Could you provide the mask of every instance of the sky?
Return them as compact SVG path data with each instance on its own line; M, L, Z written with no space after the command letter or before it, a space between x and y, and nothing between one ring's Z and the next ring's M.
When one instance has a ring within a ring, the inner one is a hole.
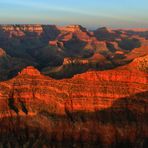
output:
M148 28L148 0L0 0L0 24L53 24L60 25L75 24L79 24L84 26L88 28L95 28L104 26L114 28Z

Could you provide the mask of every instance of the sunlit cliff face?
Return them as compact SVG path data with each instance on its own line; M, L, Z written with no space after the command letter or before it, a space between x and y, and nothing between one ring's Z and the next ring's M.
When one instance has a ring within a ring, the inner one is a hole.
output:
M148 108L148 76L147 69L148 65L147 36L147 32L119 30L109 30L106 28L97 29L96 31L90 32L81 26L77 25L65 27L49 26L33 25L25 26L2 26L0 30L0 73L1 77L0 88L0 123L1 127L0 134L0 144L3 147L59 147L63 148L68 147L104 147L146 147L148 134L147 120Z
M137 145L134 141L140 136L144 137L142 145L146 145L147 130L147 119L146 121L147 110L148 74L136 68L140 64L137 62L142 60L141 57L128 65L111 70L105 71L99 71L85 72L87 73L77 75L70 79L56 80L43 75L36 69L31 66L27 67L14 78L8 81L2 82L0 84L0 105L1 103L0 117L3 121L3 125L7 130L7 125L10 121L10 117L13 124L9 125L9 129L7 133L11 132L13 129L12 135L17 131L17 138L21 137L21 132L24 138L20 140L16 139L15 144L22 145L31 144L31 135L33 136L32 143L35 146L35 138L37 138L39 144L49 146L53 145L70 146L74 143L77 147L84 143L88 146L93 146L97 147L98 145L103 147L108 146L118 146L122 143L126 146L133 146ZM2 139L0 143L11 143L6 141L6 136L3 141ZM120 138L117 142L116 136ZM2 133L7 131L0 130ZM144 128L139 131L142 126ZM22 140L22 144L18 143ZM127 134L127 132L131 133L133 134ZM12 120L16 118L18 120ZM54 137L54 143L52 140ZM94 138L92 142L92 137Z

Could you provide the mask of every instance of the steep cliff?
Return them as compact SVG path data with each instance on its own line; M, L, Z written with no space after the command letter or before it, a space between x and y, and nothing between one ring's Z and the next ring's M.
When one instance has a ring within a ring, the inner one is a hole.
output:
M20 72L16 77L11 80L0 83L0 111L1 121L3 121L3 126L6 126L12 122L14 125L10 125L10 131L13 130L14 135L17 131L17 137L20 138L22 133L25 138L28 134L28 139L18 140L17 145L31 144L31 133L33 134L32 145L36 146L35 135L37 136L37 140L42 146L45 145L48 147L52 145L57 145L60 147L76 145L77 147L81 147L83 145L96 147L99 145L103 147L112 146L116 147L122 145L134 147L135 146L142 146L146 145L146 139L148 135L147 121L146 117L148 113L147 97L148 87L148 74L147 74L136 69L127 70L122 68L106 71L96 71L88 72L83 74L77 75L70 79L56 80L43 75L39 71L33 67L29 66ZM1 143L5 142L7 145L11 143L1 139ZM20 127L16 129L15 124ZM25 142L21 144L18 142L20 141ZM4 132L9 133L9 129ZM143 137L141 140L138 136ZM133 142L138 139L137 143ZM40 130L37 132L38 127ZM18 120L12 120L16 118ZM126 134L132 132L132 134ZM45 139L41 138L45 136ZM52 141L53 137L55 141ZM2 134L4 131L1 130Z

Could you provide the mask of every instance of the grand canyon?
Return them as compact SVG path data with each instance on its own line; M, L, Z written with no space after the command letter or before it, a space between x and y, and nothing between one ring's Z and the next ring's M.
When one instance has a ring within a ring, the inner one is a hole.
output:
M89 30L80 25L56 26L58 25L0 25L0 128L0 147L9 148L88 148L144 148L148 147L148 29L137 28L133 29L114 29L103 27L93 30Z

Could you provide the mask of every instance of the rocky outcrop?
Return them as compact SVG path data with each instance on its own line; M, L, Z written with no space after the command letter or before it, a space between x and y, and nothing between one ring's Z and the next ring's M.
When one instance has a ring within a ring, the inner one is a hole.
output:
M74 36L75 36L80 40L88 42L92 40L91 39L92 36L88 30L87 32L87 29L79 25L71 25L63 27L58 27L61 32L62 33L58 36L58 40L63 41L67 41L72 39L73 37Z
M134 59L133 63L130 64L130 66L132 66L137 69L146 73L148 73L148 56L143 56L145 57L141 57Z
M6 56L6 52L1 48L0 49L0 57L2 57Z
M4 133L0 141L1 144L12 145L11 138L16 133L14 145L33 145L35 146L38 142L41 146L45 145L48 147L55 145L59 147L71 146L73 144L80 148L82 144L89 147L99 147L97 146L107 147L111 146L118 147L123 143L126 147L130 146L132 147L139 146L139 142L144 146L146 145L146 139L148 135L147 121L146 117L148 113L147 107L148 75L138 70L134 70L118 69L106 71L95 71L77 75L70 79L55 80L41 74L38 70L31 66L29 66L23 70L14 78L8 81L2 82L0 84L0 121L1 125L5 130L1 130L0 132ZM6 133L10 135L7 139L9 139L9 142L5 140ZM138 144L134 141L139 141Z
M17 77L9 81L2 83L2 86L10 86L6 88L7 92L1 90L2 94L7 94L7 97L13 93L13 97L18 99L19 97L29 102L34 100L41 100L48 103L52 100L57 106L55 109L55 111L60 109L60 113L64 114L64 109L67 105L70 111L75 111L80 110L93 111L102 109L110 107L113 102L117 99L126 97L132 94L141 93L139 92L147 91L148 75L144 73L137 70L137 72L133 71L125 70L112 70L100 72L88 72L83 74L77 75L70 79L59 80L55 80L44 76L40 74L40 72L32 67L28 67L21 72Z
M69 25L65 27L58 27L61 31L72 32L82 32L85 31L83 32L87 31L85 28L80 25Z
M19 36L21 36L26 35L22 32L34 32L40 34L43 32L43 29L41 25L3 25L1 29L7 32L10 32L12 36L14 34L15 34Z

